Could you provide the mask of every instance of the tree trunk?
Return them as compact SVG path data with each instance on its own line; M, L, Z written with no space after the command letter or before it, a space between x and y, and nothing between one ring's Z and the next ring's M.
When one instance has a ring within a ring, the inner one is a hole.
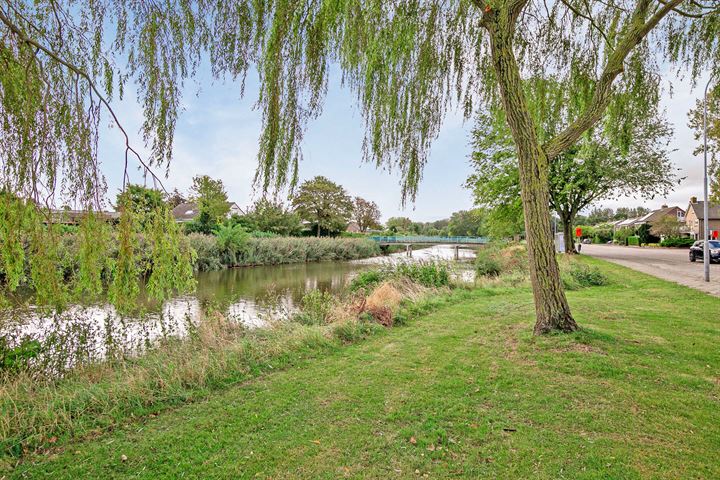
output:
M508 124L513 136L518 156L522 201L525 218L526 235L530 266L530 274L536 310L535 334L542 334L554 331L570 332L579 329L572 316L563 290L554 249L549 202L549 166L547 156L540 146L536 134L536 129L528 108L522 85L518 66L513 51L512 39L516 18L525 2L510 2L514 8L503 8L485 16L484 23L490 34L493 63Z
M576 254L575 246L574 237L574 232L572 231L573 223L573 218L566 218L565 216L561 216L562 225L563 229L564 243L565 254Z

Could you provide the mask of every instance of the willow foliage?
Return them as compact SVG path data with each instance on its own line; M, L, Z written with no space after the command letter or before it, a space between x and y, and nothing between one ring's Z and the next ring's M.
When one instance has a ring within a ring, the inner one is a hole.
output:
M365 123L364 159L401 173L403 199L415 197L430 147L449 112L458 111L468 119L481 108L508 108L501 104L491 42L503 40L501 57L517 64L523 79L552 78L568 107L553 112L542 91L525 97L539 124L545 115L555 115L553 124L565 126L542 140L542 148L549 161L558 156L603 118L602 126L619 145L630 145L632 129L620 120L641 114L659 101L660 78L668 65L684 73L686 81L694 81L708 68L720 73L720 10L715 2L707 0L239 0L230 1L190 0L128 1L120 0L42 0L7 2L0 6L0 185L17 196L44 205L47 198L70 197L86 208L101 203L104 187L96 147L99 128L106 121L114 125L127 143L117 159L105 159L110 165L138 163L149 172L168 168L185 82L194 75L201 61L207 60L215 77L237 79L242 87L249 69L256 66L260 79L259 107L263 116L257 180L264 189L296 184L301 141L309 121L321 113L331 71L339 68L343 83L354 91ZM131 84L144 113L143 139L152 154L142 159L110 106L112 99L122 97ZM12 282L17 282L17 271L8 263L9 251L18 248L12 234L3 234L2 252ZM121 238L132 240L122 229Z

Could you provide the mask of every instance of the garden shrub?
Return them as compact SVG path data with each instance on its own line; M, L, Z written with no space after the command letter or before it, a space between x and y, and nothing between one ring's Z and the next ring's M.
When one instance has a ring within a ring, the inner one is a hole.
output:
M688 248L694 244L695 240L692 238L687 237L683 238L677 237L672 237L661 241L660 246L665 247L684 248Z
M633 236L628 236L626 240L627 241L627 245L632 246L640 246L640 237L639 237L635 235L631 235Z

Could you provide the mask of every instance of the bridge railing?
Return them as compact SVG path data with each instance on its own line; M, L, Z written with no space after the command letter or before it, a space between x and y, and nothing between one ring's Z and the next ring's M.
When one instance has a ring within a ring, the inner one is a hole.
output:
M439 236L373 236L369 238L378 243L383 243L390 244L394 243L409 244L421 244L425 243L442 244L484 244L488 242L487 238L483 237L457 236L449 236L445 237Z

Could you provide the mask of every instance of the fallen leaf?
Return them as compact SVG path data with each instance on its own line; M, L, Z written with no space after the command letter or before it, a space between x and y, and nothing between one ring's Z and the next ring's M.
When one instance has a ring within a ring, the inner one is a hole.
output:
M56 436L54 436L48 439L48 443L49 443L53 444L57 442L57 440L58 440Z
M414 445L418 444L417 443L417 441L415 437L413 436L414 437L410 437L409 442Z
M312 443L319 445L320 445L320 440L312 440Z
M122 462L124 462L128 460L128 457L127 456L123 454L120 458Z

